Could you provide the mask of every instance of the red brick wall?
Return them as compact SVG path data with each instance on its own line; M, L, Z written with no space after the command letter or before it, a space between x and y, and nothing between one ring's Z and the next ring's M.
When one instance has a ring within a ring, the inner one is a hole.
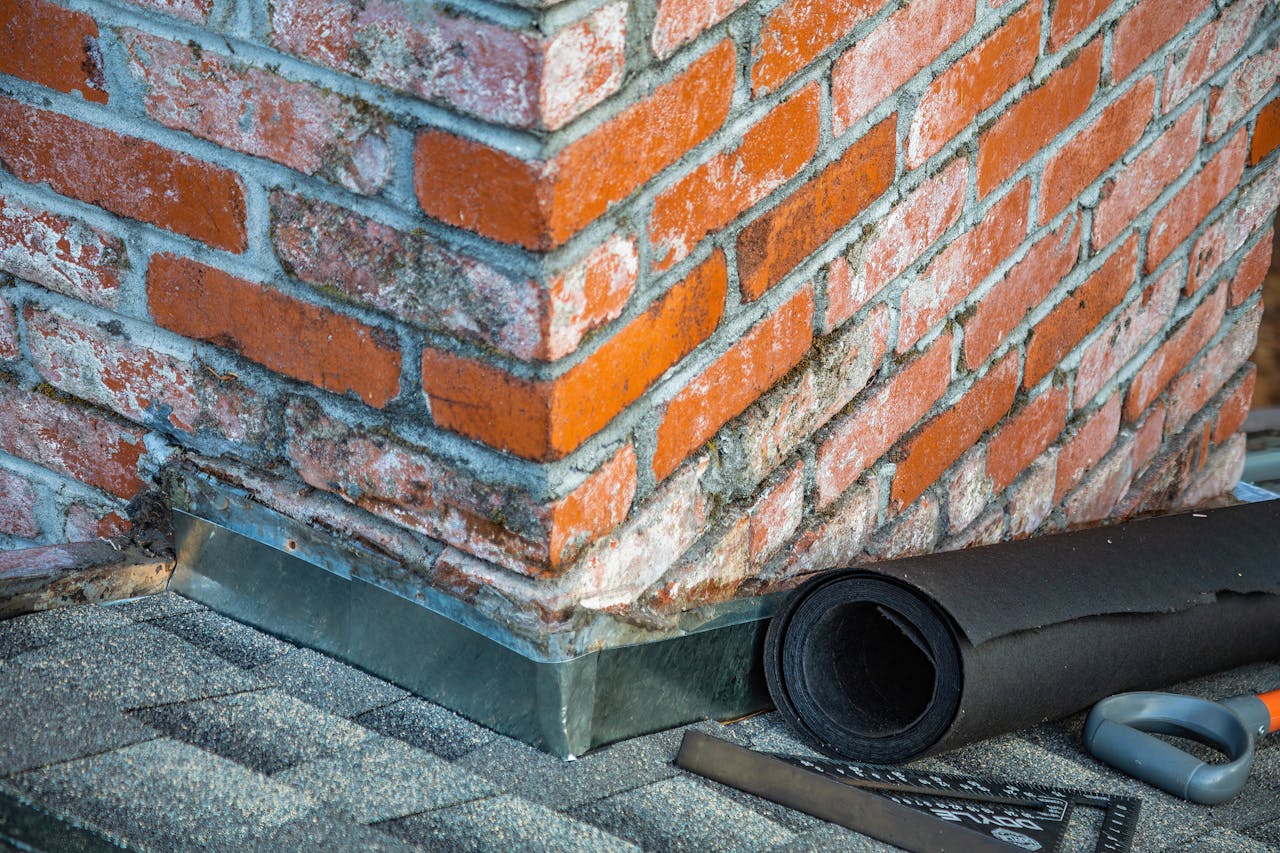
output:
M1274 0L782 0L636 0L410 3L394 0L141 0L137 3L1 1L0 100L0 544L12 546L109 534L125 526L125 503L170 470L211 472L288 515L397 557L406 571L377 581L406 589L428 583L492 608L521 631L549 631L583 608L652 614L765 588L834 564L990 542L1192 503L1228 488L1239 473L1260 298L1280 189L1280 18Z

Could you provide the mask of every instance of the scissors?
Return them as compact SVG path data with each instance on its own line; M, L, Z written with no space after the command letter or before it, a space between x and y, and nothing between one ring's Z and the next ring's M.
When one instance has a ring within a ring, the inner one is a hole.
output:
M1099 760L1174 795L1200 804L1213 805L1233 798L1245 785L1254 757L1257 738L1280 729L1280 689L1261 694L1238 696L1218 701L1165 693L1139 692L1119 694L1097 702L1086 719L1083 736L1086 748ZM1223 752L1229 760L1222 764L1206 762L1149 733L1172 735L1196 740Z

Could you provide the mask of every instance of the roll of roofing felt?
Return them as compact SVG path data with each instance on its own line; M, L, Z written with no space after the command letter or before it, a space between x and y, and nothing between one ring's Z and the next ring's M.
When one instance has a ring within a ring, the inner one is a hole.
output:
M895 763L1070 714L1118 691L1157 687L1253 661L1280 659L1280 501L1270 501L877 564L868 569L841 569L819 575L797 589L771 622L765 646L765 669L771 695L784 718L822 752L859 761Z

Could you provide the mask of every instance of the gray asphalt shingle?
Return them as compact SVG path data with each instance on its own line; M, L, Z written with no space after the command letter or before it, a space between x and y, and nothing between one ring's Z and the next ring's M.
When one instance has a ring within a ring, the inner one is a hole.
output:
M201 610L153 619L149 624L180 637L195 646L217 655L240 667L248 669L260 666L292 652L293 646L256 629L208 610Z
M357 722L381 734L397 738L450 760L458 758L499 737L493 731L470 721L440 706L412 696L359 715L355 718Z
M395 702L408 696L409 692L313 650L289 648L289 652L257 667L255 672L265 680L292 695L338 716L351 717Z
M34 612L0 622L0 660L8 659L29 651L53 644L71 641L88 634L109 632L133 624L128 618L109 609L100 607L77 607Z

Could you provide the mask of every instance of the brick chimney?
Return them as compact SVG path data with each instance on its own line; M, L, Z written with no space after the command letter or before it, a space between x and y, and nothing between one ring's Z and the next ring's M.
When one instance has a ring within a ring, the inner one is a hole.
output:
M654 623L689 606L774 589L805 573L840 564L994 542L1194 503L1230 488L1240 474L1262 282L1280 190L1280 21L1274 0L507 0L76 0L0 0L0 502L3 547L91 538L127 527L125 503L168 478L214 477L294 520L392 559L368 580L409 596L431 587L467 601L528 636L550 635L597 611Z

